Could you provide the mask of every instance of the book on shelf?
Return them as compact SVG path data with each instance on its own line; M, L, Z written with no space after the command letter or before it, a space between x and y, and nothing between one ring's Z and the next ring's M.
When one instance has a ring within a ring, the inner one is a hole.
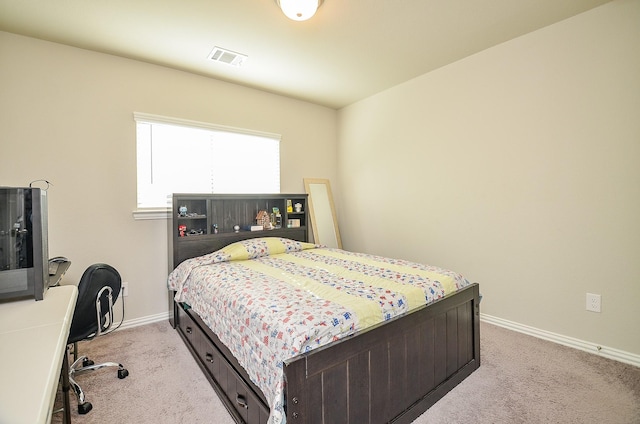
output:
M290 228L296 228L300 227L300 219L288 219L287 223L287 227Z

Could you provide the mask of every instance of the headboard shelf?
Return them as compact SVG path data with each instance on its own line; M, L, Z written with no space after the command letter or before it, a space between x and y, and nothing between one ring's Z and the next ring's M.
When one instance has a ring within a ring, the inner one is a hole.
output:
M186 259L210 253L236 241L259 237L284 237L301 241L308 241L308 227L307 194L201 194L177 193L172 195L171 214L168 231L169 239L169 272ZM260 224L256 219L260 211L265 211L271 223L275 217L274 208L279 211L278 222L279 228L251 231L249 229Z

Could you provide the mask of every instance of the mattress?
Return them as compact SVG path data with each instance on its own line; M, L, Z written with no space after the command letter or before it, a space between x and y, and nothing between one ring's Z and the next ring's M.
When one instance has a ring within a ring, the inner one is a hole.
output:
M280 238L267 237L240 241L210 254L184 261L168 277L168 287L176 292L175 300L189 305L218 336L245 369L252 380L264 393L270 408L269 424L285 423L282 361L407 313L467 286L471 283L458 273L429 265L342 250Z

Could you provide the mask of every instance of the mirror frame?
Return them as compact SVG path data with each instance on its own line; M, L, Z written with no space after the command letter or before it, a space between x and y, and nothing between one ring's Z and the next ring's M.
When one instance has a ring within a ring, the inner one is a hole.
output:
M322 231L318 228L318 223L332 223L338 249L342 249L342 245L331 189L329 179L307 178L303 178L306 193L308 194L309 212L311 220L314 243L323 245L320 234L324 231L332 231L328 227ZM312 189L312 185L319 185L324 186L327 195L327 199L313 198ZM327 244L325 244L329 247L337 247ZM331 216L326 216L329 211ZM320 212L325 215L319 216Z

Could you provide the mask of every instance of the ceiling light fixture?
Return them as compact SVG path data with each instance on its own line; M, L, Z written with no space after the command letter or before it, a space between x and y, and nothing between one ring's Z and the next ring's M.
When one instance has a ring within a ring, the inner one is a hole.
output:
M323 0L275 0L278 5L286 16L292 20L301 21L307 20L313 17L319 7L323 2Z

